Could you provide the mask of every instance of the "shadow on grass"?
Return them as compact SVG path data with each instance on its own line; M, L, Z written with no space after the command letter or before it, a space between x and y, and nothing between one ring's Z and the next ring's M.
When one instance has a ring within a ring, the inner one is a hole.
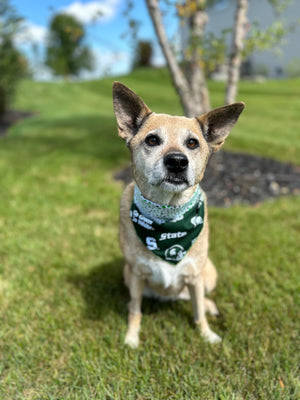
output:
M102 264L95 267L87 274L80 274L68 276L67 280L77 288L81 293L86 304L84 317L93 320L97 320L104 319L110 313L115 313L127 319L127 305L129 301L129 292L123 280L123 268L124 262L122 258L118 258L110 262ZM193 326L192 311L191 301L171 301L163 302L159 300L150 298L143 298L142 307L143 315L154 315L158 316L162 314L164 317L172 319L176 315L183 323Z
M123 282L122 270L123 268L123 260L119 258L108 263L101 264L91 269L91 271L87 274L80 274L68 276L67 280L75 286L81 293L86 304L85 317L89 319L96 320L104 318L108 313L113 312L123 315L126 315L127 311L126 304L129 300L128 292Z

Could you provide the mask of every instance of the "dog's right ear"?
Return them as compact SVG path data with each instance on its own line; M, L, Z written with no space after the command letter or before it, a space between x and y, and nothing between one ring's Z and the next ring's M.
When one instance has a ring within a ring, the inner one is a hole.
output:
M144 119L152 112L139 96L127 87L119 82L114 82L113 87L113 103L115 115L117 120L119 136L127 142L127 145L132 138L137 132L142 124Z

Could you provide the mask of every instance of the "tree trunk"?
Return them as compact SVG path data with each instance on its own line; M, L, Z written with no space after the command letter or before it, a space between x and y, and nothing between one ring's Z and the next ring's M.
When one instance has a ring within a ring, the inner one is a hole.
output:
M205 27L208 20L208 17L204 7L202 0L195 0L196 11L192 13L189 19L190 31L191 59L189 66L189 79L191 90L193 94L194 104L194 111L196 115L199 115L210 110L210 106L209 93L206 85L206 81L203 66L203 61L201 55L201 50L204 34Z
M190 78L190 80L187 79L179 65L175 55L171 47L168 39L166 33L162 19L161 12L159 6L159 0L146 0L149 13L161 48L166 60L168 68L169 68L175 89L179 95L184 112L186 116L191 117L202 114L209 107L208 96L208 92L206 88L204 75L202 71L202 66L198 61L198 57L194 59L193 68ZM195 18L195 24L194 35L198 34L199 26L202 35L202 27L206 24L199 18ZM196 56L196 51L199 52L195 45L195 54ZM203 0L196 0L200 4Z
M165 31L160 10L158 4L158 0L146 0L147 5L150 16L157 36L162 50L166 60L168 67L170 71L174 86L179 95L181 102L185 115L189 115L192 111L193 107L193 102L191 98L190 93L188 82L179 66L175 56L172 50Z
M242 61L242 54L244 39L246 35L247 31L247 25L248 21L247 18L248 0L237 0L237 6L235 18L235 23L233 35L232 51L229 63L228 78L225 97L225 104L230 104L236 101L237 89L238 84L240 77L240 69Z

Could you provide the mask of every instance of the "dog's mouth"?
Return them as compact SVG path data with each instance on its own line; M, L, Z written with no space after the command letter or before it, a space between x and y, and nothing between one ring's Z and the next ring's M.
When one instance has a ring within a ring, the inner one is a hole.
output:
M163 179L162 184L170 184L175 186L188 185L188 181L185 175L177 174L173 173L175 174L170 173Z
M161 163L160 163L150 170L147 175L149 176L148 182L153 186L158 187L164 191L171 192L179 192L184 190L189 187L193 184L193 175L190 170L186 168L184 171L171 171L165 168L162 168Z

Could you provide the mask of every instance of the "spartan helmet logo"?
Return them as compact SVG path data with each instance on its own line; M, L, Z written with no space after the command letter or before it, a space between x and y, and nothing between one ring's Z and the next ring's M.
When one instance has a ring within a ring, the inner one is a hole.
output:
M203 224L204 221L203 220L201 216L198 215L194 216L191 220L191 222L193 225L195 227L201 224Z
M186 252L182 246L177 244L172 246L165 251L165 259L169 261L172 261L177 262L181 260L185 256Z

